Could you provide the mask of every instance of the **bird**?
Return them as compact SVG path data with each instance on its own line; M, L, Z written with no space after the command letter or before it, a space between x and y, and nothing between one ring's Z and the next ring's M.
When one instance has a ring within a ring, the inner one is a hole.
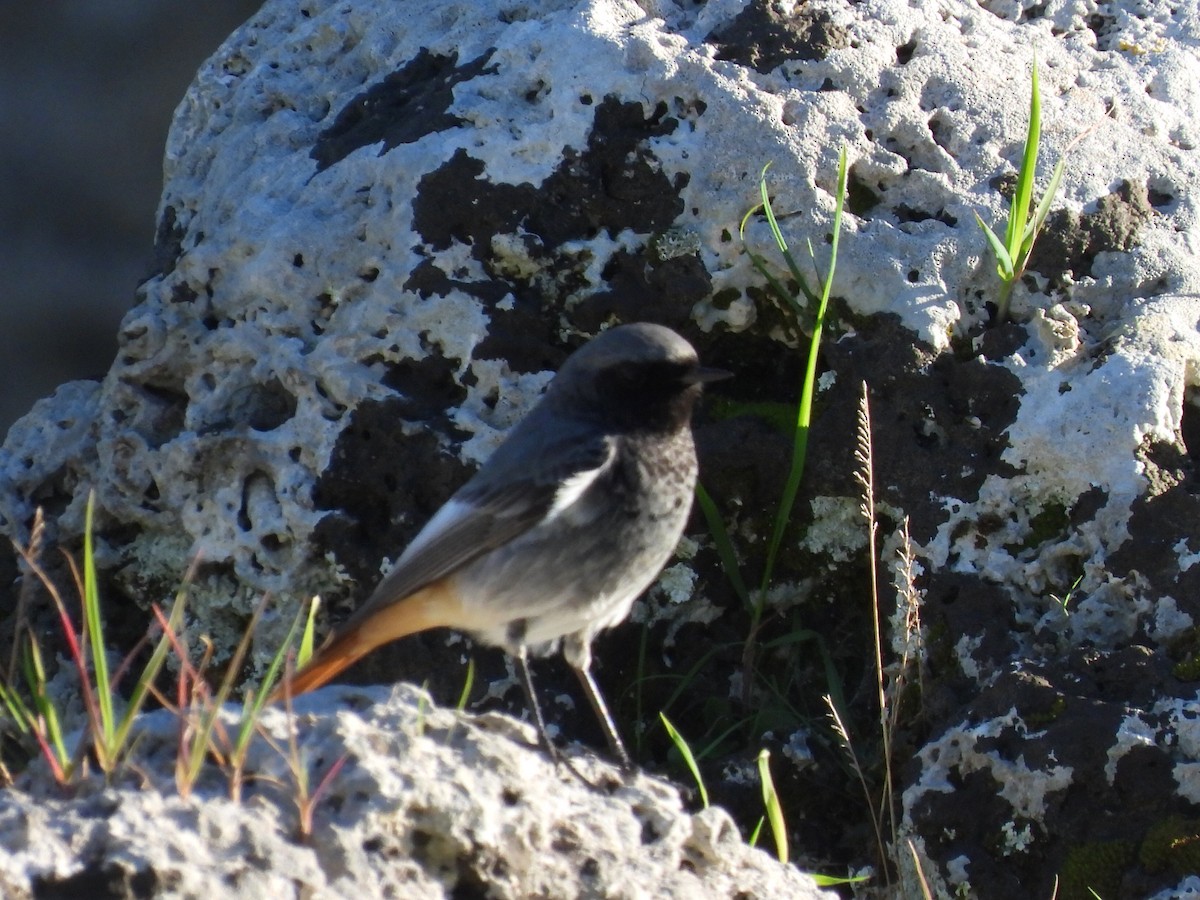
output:
M730 377L731 372L701 366L693 346L675 331L656 323L634 323L608 327L565 360L543 395L480 468L426 523L363 605L331 633L306 664L279 686L271 700L312 691L379 646L427 629L449 627L507 651L519 665L522 686L543 747L557 761L533 687L527 658L553 652L558 647L576 674L616 758L627 771L632 765L591 671L593 637L626 619L635 600L651 585L673 553L689 516L699 472L690 421L704 384Z

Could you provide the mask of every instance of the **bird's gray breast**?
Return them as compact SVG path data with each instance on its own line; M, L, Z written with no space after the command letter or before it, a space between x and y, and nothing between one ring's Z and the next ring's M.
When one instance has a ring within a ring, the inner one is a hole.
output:
M456 578L467 604L485 606L498 626L479 635L493 643L506 644L502 624L525 619L526 637L531 646L577 632L593 632L623 619L632 603L655 578L674 550L689 515L696 477L696 461L690 431L685 428L672 436L621 436L611 464L570 503L520 537L467 565Z

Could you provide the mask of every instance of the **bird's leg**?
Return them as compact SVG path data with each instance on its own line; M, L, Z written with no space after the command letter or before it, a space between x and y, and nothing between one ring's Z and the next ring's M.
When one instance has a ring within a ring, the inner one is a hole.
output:
M629 774L633 769L632 762L620 737L601 693L591 673L591 634L586 630L564 636L562 647L564 657L576 674L597 718L601 724L611 751L619 762L624 772Z
M523 688L528 706L533 714L540 744L556 763L560 761L558 751L550 739L534 688L525 645L521 644L514 655L518 663Z
M602 725L609 747L625 772L630 772L633 768L632 762L620 737L603 698L587 664L572 665L597 717Z
M528 704L533 713L539 737L539 742L556 765L563 766L574 776L588 787L595 787L569 760L561 756L549 737L533 685L525 644L521 644L514 655L518 662L521 675L521 680Z

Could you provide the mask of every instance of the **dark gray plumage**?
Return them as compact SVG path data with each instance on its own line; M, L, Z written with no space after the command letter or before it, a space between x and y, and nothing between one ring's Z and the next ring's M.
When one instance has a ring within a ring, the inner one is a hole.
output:
M364 605L336 631L292 683L293 694L316 688L376 646L429 627L448 626L467 631L482 641L505 648L518 659L543 741L552 753L528 675L527 650L545 653L561 641L565 658L576 671L605 729L614 753L627 765L629 761L590 673L592 639L600 631L621 621L670 557L688 518L698 471L689 420L704 383L728 376L726 372L702 368L691 345L670 329L652 324L631 324L606 330L568 358L540 401L480 469L427 523Z

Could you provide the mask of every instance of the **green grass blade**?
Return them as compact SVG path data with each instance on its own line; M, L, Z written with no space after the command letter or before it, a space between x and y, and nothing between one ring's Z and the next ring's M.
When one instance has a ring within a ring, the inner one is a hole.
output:
M1040 138L1040 90L1038 66L1035 57L1032 69L1030 110L1029 123L1022 162L1010 212L1005 242L1010 258L1015 259L1019 256L1030 212Z
M816 372L823 326L835 272L847 182L847 157L844 145L839 155L838 184L829 264L816 312L803 384L797 410L791 465L770 541L757 606L761 606L772 577L774 567L786 528L790 522L795 499L802 479L806 459L808 435L811 423L812 406L816 388Z
M1007 249L996 235L976 212L976 220L985 237L992 252L997 262L997 272L1002 281L1007 282L1012 281L1015 276L1014 262Z
M747 251L755 268L766 280L772 292L786 307L790 307L794 315L799 319L803 319L806 312L805 308L797 301L795 297L775 276L768 267L764 258L752 251ZM801 281L800 288L808 300L815 306L817 298L806 284Z
M696 760L687 742L668 719L664 713L660 712L660 718L670 738L686 764L697 786L700 795L703 809L709 808L709 800L708 793Z
M747 844L752 847L756 847L760 836L762 828L766 821L765 815L759 819L755 827L747 840Z
M113 736L112 749L116 752L125 746L137 715L164 665L171 646L169 637L164 633L160 638L149 660L132 691L131 696L120 723ZM168 621L173 629L178 630L183 620L186 593L181 590L176 595Z
M428 685L428 680L422 683L421 690L418 699L416 730L417 735L423 736L426 729L426 723L431 701L427 693Z
M107 771L115 761L111 758L115 745L116 724L113 709L113 693L109 678L99 600L98 581L95 564L93 532L95 491L89 491L85 519L83 572L84 580L84 591L83 602L88 644L92 654L95 677L97 699L100 715L101 734L95 736L101 766Z
M194 731L186 771L186 780L188 785L195 784L213 741L212 736L221 713L232 691L237 675L241 670L258 625L269 601L269 595L265 595L256 606L231 659L215 695L207 704ZM251 699L249 709L254 710L254 701ZM243 703L243 715L247 709L247 705ZM242 732L239 727L239 739ZM235 742L235 750L239 749Z
M186 644L186 636L181 634L183 591L179 589L170 616L165 615L156 603L151 605L151 611L162 633L156 651L168 647L173 651L180 665L177 684L177 713L181 721L181 730L178 745L175 771L177 791L186 799L197 779L208 750L213 720L210 702L198 716L194 708L208 699L200 673L191 662ZM203 660L209 659L213 646L209 643ZM138 684L152 682L143 676ZM147 672L157 661L153 657ZM201 668L207 663L202 661Z
M739 224L739 239L745 244L745 234L749 220L761 209L761 203L747 210ZM760 173L760 194L761 192L761 181L771 164L767 163Z
M455 708L460 713L464 711L468 703L475 679L475 665L473 655L468 660L468 662L466 678Z
M4 689L5 702L22 732L32 734L57 783L64 784L69 782L74 767L63 742L57 712L46 692L44 672L38 647L31 633L29 646L22 659L22 670L34 704L32 710L13 689Z
M837 193L830 250L830 260L829 267L822 285L822 303L827 305L830 296L836 268L845 200L847 195L848 173L847 151L843 144L839 154L839 165L838 172Z
M280 674L283 669L288 653L294 645L302 621L308 621L315 604L315 597L306 611L303 607L296 614L282 643L272 658L259 689L259 695L264 703L277 682Z
M768 820L770 821L776 849L776 855L780 862L786 864L789 860L789 852L788 841L781 804L771 776L769 764L770 752L764 748L759 754L757 762L761 781L763 798Z
M289 652L293 646L303 619L306 631L311 628L319 598L315 597L310 601L307 611L302 607L296 614L282 643L276 651L256 692L249 696L243 707L243 711L233 754L234 764L239 765L244 758L262 710L271 694L283 669Z
M1020 269L1023 270L1032 250L1033 244L1048 215L1065 170L1065 157L1056 165L1049 182L1034 214L1028 223L1021 248Z
M750 595L742 577L736 553L726 526L713 500L701 484L697 481L696 490L696 498L706 522L723 569L736 593L743 603L750 606Z
M69 778L73 768L71 755L66 750L58 712L46 689L47 681L40 648L31 635L25 670L26 679L32 694L36 710L44 728L34 728L45 755L49 750L48 759L56 768L56 772L62 772L65 778Z
M815 293L810 290L798 264L791 253L780 228L772 206L770 202L765 175L769 164L760 172L760 194L762 202L762 206L770 231L777 246L787 265L792 276L810 302L816 300ZM791 299L791 294L786 292L785 296Z
M831 887L863 883L870 880L870 876L857 876L849 877L825 875L814 873L807 873L818 886L823 887Z
M218 711L227 702L232 690L236 679L244 664L254 635L269 602L269 595L265 594L252 612L252 615L226 668L226 672L217 690L213 705Z
M309 605L308 614L306 618L304 628L301 634L301 640L297 655L297 665L302 668L310 661L314 651L315 619L321 601L319 595L314 595Z
M764 212L770 231L788 266L791 275L810 304L815 305L819 299L808 285L788 247L771 206L765 178L770 162L761 170L759 183L761 202L747 211L740 223L739 236L745 245L747 223L752 216L760 210ZM803 317L804 309L796 300L791 291L787 290L770 271L764 258L746 248L752 263L756 269L767 281L773 292L780 301L791 307L798 317Z
M773 236L782 252L789 250L786 243L782 236L772 209L766 182L766 175L772 163L768 162L761 170L759 183L760 193L760 204L758 208L762 209L767 220Z
M0 698L8 712L8 718L12 720L17 730L23 734L28 734L31 729L34 715L15 690L10 689L7 685L0 683Z

